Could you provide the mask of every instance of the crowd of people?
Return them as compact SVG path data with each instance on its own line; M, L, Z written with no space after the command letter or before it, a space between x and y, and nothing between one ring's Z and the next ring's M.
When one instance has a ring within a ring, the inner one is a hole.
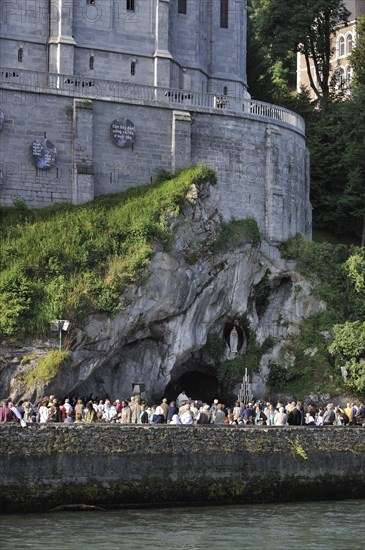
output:
M235 402L234 407L227 407L216 399L210 404L189 398L183 391L175 401L168 402L166 398L162 399L161 403L150 406L139 396L133 396L128 400L116 400L93 398L67 398L61 401L54 396L44 397L38 404L33 404L29 401L21 401L16 405L12 402L0 403L0 422L19 422L23 427L30 423L38 423L43 424L51 422L70 424L71 423L98 423L195 425L208 424L242 427L251 425L256 426L342 426L365 425L365 404L351 402L342 407L329 403L324 407L311 405L305 408L301 402L292 401L285 404L259 401L252 403Z

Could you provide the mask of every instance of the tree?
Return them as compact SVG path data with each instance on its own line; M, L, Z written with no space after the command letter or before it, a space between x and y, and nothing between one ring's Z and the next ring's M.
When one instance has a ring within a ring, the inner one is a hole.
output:
M365 391L365 322L358 321L353 323L348 322L342 325L335 325L333 328L333 340L329 348L330 353L335 355L337 365L345 368L347 372L347 385L359 391Z
M345 266L347 273L348 277L354 286L355 290L360 293L364 293L364 300L365 298L365 254L359 250L351 255L346 262Z
M248 25L247 38L247 79L249 92L254 98L269 102L273 101L274 95L274 88L270 76L270 63L265 46L259 42L256 36L253 19L249 15L247 23ZM250 0L249 0L248 9L250 15L250 8L251 10Z
M268 44L273 60L282 60L287 59L289 51L302 53L305 58L310 85L318 99L327 101L330 96L330 82L331 58L334 48L332 38L337 28L347 23L347 19L350 14L345 5L345 0L286 0L252 0L253 16L258 35ZM313 63L315 75L310 70L310 63Z
M361 233L361 244L365 247L365 157L364 153L365 147L365 15L358 20L356 27L357 35L356 45L349 59L354 71L352 87L353 91L350 101L346 102L344 112L342 141L343 147L342 165L347 174L347 180L343 195L340 197L339 208L351 212L351 216L358 225Z
M364 153L365 147L365 88L356 91L351 98L344 106L344 115L342 123L342 131L341 140L343 147L343 152L341 158L342 169L346 174L346 178L343 191L338 198L337 210L340 216L352 221L353 230L361 237L361 245L365 247L365 157Z
M360 314L359 317L363 319L352 322L346 321L345 323L334 325L332 330L333 334L332 344L329 347L329 351L335 358L335 362L338 367L344 367L347 372L347 385L359 391L365 391L365 325L364 316ZM363 249L359 248L354 250L352 254L345 263L345 268L347 275L352 287L365 303L365 257Z

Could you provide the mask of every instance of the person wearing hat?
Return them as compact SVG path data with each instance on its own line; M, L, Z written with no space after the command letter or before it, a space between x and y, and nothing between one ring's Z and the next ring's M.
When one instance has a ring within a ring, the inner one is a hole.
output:
M213 403L210 408L210 414L213 416L215 413L217 409L218 401L219 403L218 399L214 399Z

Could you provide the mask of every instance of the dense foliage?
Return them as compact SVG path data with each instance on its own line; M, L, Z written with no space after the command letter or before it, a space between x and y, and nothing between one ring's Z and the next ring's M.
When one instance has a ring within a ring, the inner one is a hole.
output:
M298 270L314 284L313 294L326 304L326 309L319 313L311 316L302 323L299 336L288 343L286 351L291 358L288 364L271 364L269 382L272 386L303 395L316 388L322 391L335 391L342 387L341 366L345 367L348 375L346 383L349 388L356 391L365 391L365 372L364 368L365 350L365 258L363 248L337 244L310 242L298 235L280 247L285 258L296 260Z
M304 56L308 69L310 65L314 65L315 79L310 70L307 71L311 88L317 98L327 100L330 94L331 82L331 58L334 48L332 40L335 29L347 23L349 13L345 6L345 0L303 0L299 2L295 0L250 0L249 9L257 37L262 44L266 44L266 51L272 62L272 67L276 67L276 72L282 67L288 75L292 72L296 52L301 52Z
M284 2L280 0L249 0L249 27L253 37L249 38L248 73L249 91L258 99L276 102L301 114L305 118L308 144L311 155L311 200L313 207L313 225L317 229L365 244L365 71L365 17L358 19L356 45L350 57L353 73L352 94L348 95L348 89L334 86L334 74L330 72L329 57L334 48L333 34L337 26L345 22L348 15L343 0L308 0L299 3L295 0ZM311 101L308 89L296 94L296 51L301 51L316 67L316 82L311 83L317 100Z
M28 209L21 204L11 208L1 207L0 238L0 334L7 336L16 336L26 333L42 333L47 330L52 319L63 319L78 320L89 313L98 311L113 313L122 307L120 297L125 285L136 281L140 270L148 264L156 241L167 244L171 236L171 218L176 217L189 189L194 182L205 181L215 182L215 174L207 168L200 167L179 173L173 178L159 180L148 186L135 188L121 194L104 197L82 206L65 205L42 209Z

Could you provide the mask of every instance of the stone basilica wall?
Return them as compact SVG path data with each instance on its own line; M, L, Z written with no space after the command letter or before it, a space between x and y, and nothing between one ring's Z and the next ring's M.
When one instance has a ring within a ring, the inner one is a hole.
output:
M246 71L247 0L186 0L186 14L176 0L95 1L79 0L19 0L0 3L0 20L2 27L0 54L0 108L5 117L0 134L0 204L10 205L19 198L31 206L42 206L62 202L83 203L101 195L119 192L133 186L149 183L160 170L173 170L202 162L216 169L219 182L219 210L226 219L253 216L259 223L262 235L272 242L281 241L298 232L311 235L311 209L309 201L309 162L305 142L303 121L294 114L273 106L252 102L247 92ZM34 168L30 152L32 142L47 138L57 149L57 162L49 169ZM132 121L137 132L133 147L123 149L115 145L109 132L114 119Z
M15 425L0 425L0 452L1 462L0 485L1 494L0 509L2 513L46 511L64 505L87 504L109 507L141 504L194 503L276 502L286 500L307 500L365 498L364 428L311 427L285 428L266 427L242 428L191 426L177 426L67 425L31 425L25 428Z
M308 155L303 132L283 122L247 114L240 115L185 105L172 106L133 97L119 102L102 98L86 99L18 90L3 89L1 93L1 108L4 114L4 123L0 135L0 204L11 205L17 199L23 200L30 206L42 206L62 202L83 203L101 195L119 192L134 186L149 183L161 169L173 170L193 164L204 163L214 168L218 174L219 208L225 219L255 217L264 236L271 242L281 241L298 232L310 235L311 209L309 202L309 180ZM51 141L57 149L57 163L48 170L35 169L30 151L33 141L44 137ZM124 149L116 146L111 135L111 125L114 119L128 119L135 125L136 137L133 146Z
M178 0L134 0L132 10L127 10L127 0L15 0L4 0L0 5L0 21L2 25L0 57L0 66L20 69L81 75L85 77L134 82L138 84L168 86L198 91L222 93L225 86L229 95L243 95L246 91L246 0L229 0L227 7L228 28L220 27L220 0L187 0L186 13L178 13ZM131 75L131 63L135 63L135 71ZM22 52L21 59L17 56L20 48Z

